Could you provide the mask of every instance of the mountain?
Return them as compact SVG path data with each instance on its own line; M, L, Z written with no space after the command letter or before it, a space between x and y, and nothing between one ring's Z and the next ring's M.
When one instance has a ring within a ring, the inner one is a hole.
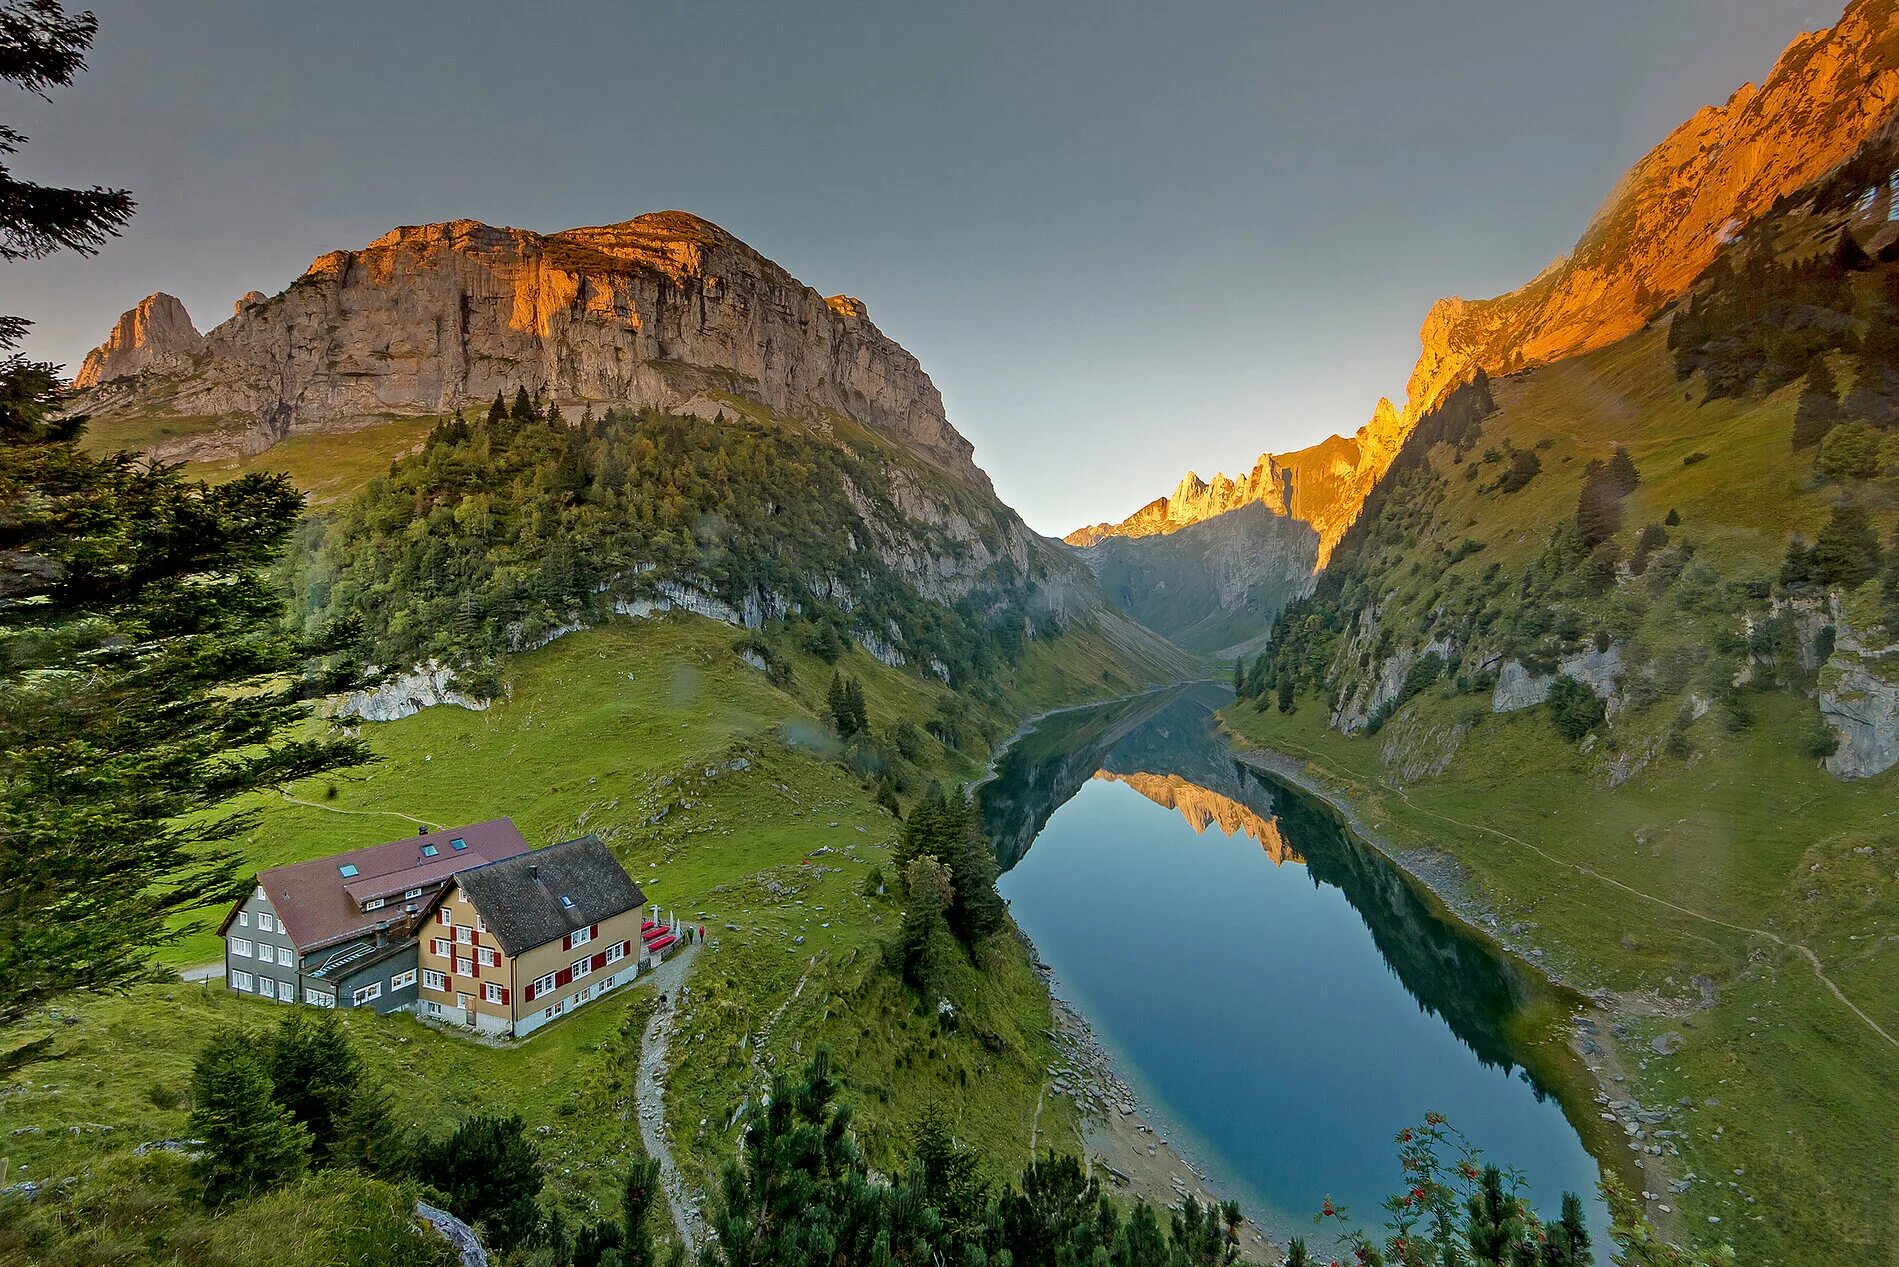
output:
M915 358L875 328L860 300L821 296L729 233L694 215L670 211L547 235L467 220L397 228L360 249L326 252L280 295L240 299L232 316L200 339L177 299L156 294L122 317L108 340L88 356L74 385L86 389L78 405L105 425L132 419L189 423L184 436L160 446L161 456L195 458L260 451L296 434L362 428L396 417L444 414L520 388L565 407L615 404L717 419L737 416L746 401L795 419L842 415L888 434L958 479L987 489L968 442L947 423L940 395Z
M676 210L547 235L465 221L395 229L360 250L325 253L279 295L246 294L226 321L201 336L176 298L154 294L122 317L75 380L96 441L199 462L209 475L282 468L325 490L328 503L299 541L291 569L307 619L358 618L375 662L407 669L387 691L348 703L365 716L388 717L443 700L472 702L496 689L496 658L612 616L681 608L757 631L771 620L824 624L881 658L962 685L1007 668L1028 642L1087 629L1103 682L1122 672L1133 683L1173 678L1190 668L1181 652L1107 603L1090 573L1000 502L917 359L874 327L858 299L822 296L721 228Z
M1683 293L1742 228L1855 153L1899 113L1899 4L1892 0L1855 0L1835 27L1794 40L1759 86L1746 84L1721 105L1704 108L1670 134L1626 173L1571 251L1517 291L1488 300L1441 299L1421 327L1421 351L1402 410L1381 399L1371 421L1351 438L1335 436L1299 453L1263 456L1248 477L1203 482L1190 473L1171 497L1160 498L1119 523L1092 525L1064 539L1085 548L1113 535L1142 541L1220 516L1255 501L1311 524L1319 535L1321 568L1414 427L1456 386L1478 370L1503 375L1608 346L1632 334Z

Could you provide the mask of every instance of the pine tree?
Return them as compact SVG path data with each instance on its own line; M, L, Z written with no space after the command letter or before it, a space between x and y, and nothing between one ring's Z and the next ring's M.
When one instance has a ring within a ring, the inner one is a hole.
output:
M937 993L944 966L938 947L947 935L946 914L956 896L949 870L935 856L924 854L911 860L905 869L906 904L897 934L897 957L903 978L927 996Z
M1617 445L1606 469L1608 478L1624 497L1631 492L1639 485L1639 474L1626 447Z
M504 431L509 415L502 391L498 388L488 413L486 421L491 430L498 432Z
M841 673L834 672L826 697L826 706L835 731L840 737L848 738L855 733L854 720L848 689Z
M1820 443L1842 416L1838 399L1838 389L1826 357L1817 357L1797 403L1791 443L1795 449L1810 448Z
M1303 1238L1295 1237L1288 1242L1288 1251L1282 1267L1314 1267L1314 1263L1309 1254L1306 1243Z
M86 419L68 412L59 369L14 351L29 322L0 314L0 596L0 746L8 767L0 785L0 1030L67 990L116 988L154 976L148 951L168 937L173 915L232 900L234 859L224 848L242 821L220 807L242 792L319 773L360 757L366 750L327 731L290 738L307 720L307 652L320 649L281 634L282 599L269 573L300 514L301 498L282 477L249 475L212 489L123 453L97 457L79 446ZM128 220L134 205L126 190L54 188L17 180L0 161L0 261L32 260L60 251L92 255ZM0 10L0 80L44 97L83 70L97 21L46 0ZM0 159L26 139L0 126ZM330 648L348 635L339 624L321 641ZM0 1069L29 1053L0 1049Z
M1277 708L1283 714L1290 714L1294 708L1294 686L1290 676L1282 676L1279 682L1277 692Z
M533 401L523 385L518 387L509 412L509 418L517 429L538 422L540 418Z
M996 891L997 861L974 800L964 795L948 804L945 825L947 836L938 855L948 864L956 897L948 917L953 932L967 945L972 946L1003 928L1006 916L1001 897Z
M320 1168L330 1163L342 1132L343 1120L361 1092L362 1065L335 1010L296 1009L283 1016L270 1044L269 1061L275 1099L310 1133L312 1163Z
M308 1131L294 1121L289 1111L273 1101L270 1075L252 1037L239 1029L229 1028L217 1032L201 1052L194 1066L190 1130L204 1143L192 1166L204 1203L215 1206L276 1189L303 1174L309 1163L310 1137Z
M1862 507L1848 504L1835 508L1829 521L1820 531L1810 556L1813 579L1823 585L1839 585L1852 590L1878 574L1882 557L1876 534L1867 512Z
M1622 524L1622 487L1613 471L1599 462L1591 462L1585 471L1575 519L1585 548L1592 549L1615 536Z
M418 1150L417 1170L447 1198L449 1210L462 1220L479 1225L485 1245L504 1252L521 1244L534 1229L539 1218L537 1198L544 1181L541 1165L521 1118L483 1115L464 1121L448 1138L423 1144Z
M1477 1190L1471 1193L1467 1203L1466 1237L1474 1261L1487 1267L1508 1267L1512 1248L1520 1238L1520 1226L1515 1199L1504 1190L1503 1176L1499 1167L1493 1164L1484 1166Z
M868 727L867 709L862 684L858 679L852 677L845 680L845 702L848 708L850 725L848 733L853 735L866 731Z
M1591 1239L1584 1216L1582 1204L1576 1194L1565 1192L1562 1197L1560 1221L1545 1225L1546 1239L1542 1254L1542 1267L1588 1267L1593 1260L1590 1253Z

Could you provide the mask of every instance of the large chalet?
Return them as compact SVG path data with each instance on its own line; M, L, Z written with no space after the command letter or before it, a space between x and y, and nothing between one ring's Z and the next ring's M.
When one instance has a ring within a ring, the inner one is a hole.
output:
M641 917L645 896L602 842L593 836L532 850L509 819L497 819L259 872L251 893L232 908L219 928L226 945L226 982L231 990L280 1002L393 1011L405 1009L491 1034L520 1036L626 982L675 944L675 928Z

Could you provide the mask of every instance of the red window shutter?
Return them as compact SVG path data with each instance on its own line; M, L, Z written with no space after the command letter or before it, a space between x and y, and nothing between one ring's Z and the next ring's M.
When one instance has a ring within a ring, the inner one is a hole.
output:
M605 965L605 955L604 951L595 954L592 959L592 969L597 971Z
M571 950L572 946L572 934L570 933L563 938L563 950Z
M501 1005L508 1005L510 1001L510 992L509 988L505 986L501 988Z
M567 968L563 968L557 971L555 984L557 989L571 982L571 969Z
M630 941L623 940L619 945L622 957L630 953Z
M598 936L598 924L596 923L589 926L589 933L590 939Z

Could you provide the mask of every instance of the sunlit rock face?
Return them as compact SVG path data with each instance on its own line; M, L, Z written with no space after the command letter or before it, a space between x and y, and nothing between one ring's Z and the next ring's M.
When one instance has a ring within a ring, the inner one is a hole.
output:
M81 406L102 417L151 413L217 418L254 432L253 450L298 431L342 430L394 416L439 414L521 388L565 406L621 404L732 418L752 401L786 417L824 422L840 416L876 429L911 447L962 480L989 490L968 443L946 420L940 394L914 357L875 328L861 302L843 295L827 299L722 229L684 212L661 212L619 223L546 235L467 220L395 229L361 249L322 254L290 288L268 299L252 292L198 346L181 304L162 294L139 305L88 360L78 385L94 389Z
M1274 504L1283 483L1293 490L1289 513L1312 524L1321 537L1320 568L1417 421L1480 368L1495 376L1607 346L1634 332L1687 289L1736 230L1767 212L1776 200L1825 174L1899 114L1899 0L1854 0L1836 27L1793 40L1762 84L1742 86L1726 103L1698 111L1629 170L1571 251L1517 291L1491 299L1446 298L1433 306L1421 330L1421 354L1409 381L1403 410L1381 399L1371 421L1351 438L1333 437L1308 450L1266 457L1242 479L1187 477L1171 496L1159 498L1119 523L1093 525L1068 535L1069 544L1087 545L1107 536L1140 537L1172 532L1253 499Z
M1144 773L1120 774L1101 769L1093 776L1099 780L1122 783L1157 805L1179 812L1198 835L1216 826L1227 838L1241 832L1258 841L1275 864L1304 861L1286 841L1276 819L1262 816L1238 801L1195 784L1179 776Z
M170 294L154 293L120 316L104 343L88 353L72 383L77 388L89 388L112 379L147 373L174 373L189 370L192 357L205 343L181 302Z

